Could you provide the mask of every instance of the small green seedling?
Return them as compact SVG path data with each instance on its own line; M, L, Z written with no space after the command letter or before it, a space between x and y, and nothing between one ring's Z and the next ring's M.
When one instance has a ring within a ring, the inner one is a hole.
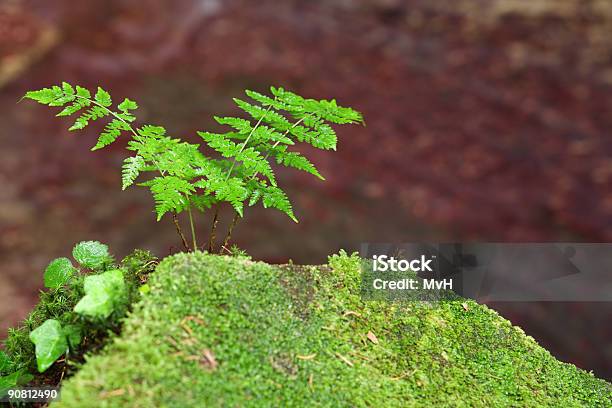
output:
M74 309L75 313L94 318L107 318L126 297L126 288L123 273L120 269L114 269L98 275L87 276L84 281L84 287L85 295L77 304Z
M188 245L177 218L178 214L186 212L189 217L194 251L198 247L192 210L205 211L215 207L207 250L214 251L220 203L229 203L236 213L221 248L228 248L233 228L243 215L245 205L252 206L260 202L266 208L276 208L298 223L286 193L278 186L272 163L304 171L324 180L317 168L302 154L292 149L299 143L310 145L318 149L335 150L337 143L336 133L330 124L363 123L362 115L353 109L340 106L333 100L317 100L304 98L282 88L270 87L271 96L248 90L244 91L251 101L233 99L238 107L246 113L247 118L233 117L215 117L216 122L232 129L224 133L197 132L207 147L215 153L215 157L207 155L200 144L188 142L168 136L163 127L144 124L136 126L133 111L138 108L137 103L126 98L114 108L111 94L99 87L94 95L87 89L65 83L61 85L29 92L24 96L42 104L63 108L56 116L79 115L70 130L80 130L97 120L104 119L106 124L92 150L101 149L113 143L123 134L129 135L127 149L133 154L124 160L122 168L122 189L126 189L142 176L147 178L138 185L148 187L153 195L158 222L166 213L171 213L184 247L188 250Z
M35 344L37 364L39 372L44 372L58 359L68 351L68 343L66 335L62 327L60 322L54 319L48 319L40 326L30 333L30 339Z
M76 270L69 259L62 257L54 260L48 265L44 273L44 287L51 289L56 289L67 283L74 274Z
M75 268L69 258L58 258L52 261L47 267L44 274L44 285L51 291L59 291L65 286L79 287L78 291L85 294L74 307L73 312L66 313L57 319L50 317L28 335L35 347L35 354L38 371L42 373L50 367L62 356L71 350L75 350L81 344L84 325L88 322L100 322L108 318L114 312L120 309L127 301L127 290L122 269L104 270L113 264L113 258L110 254L106 245L96 241L84 241L75 246L72 253L79 266L83 269L95 272L82 278L79 269ZM9 360L0 355L0 372L9 371L1 368L8 365ZM1 379L6 382L11 382L20 377L12 374Z
M96 241L84 241L76 245L73 250L72 254L76 261L83 267L94 270L100 270L114 261L108 250L108 246Z

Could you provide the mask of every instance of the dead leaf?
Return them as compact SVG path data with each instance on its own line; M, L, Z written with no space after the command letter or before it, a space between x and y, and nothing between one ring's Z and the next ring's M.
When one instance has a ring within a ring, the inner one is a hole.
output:
M189 336L193 336L193 331L185 322L181 322L180 325L183 329Z
M200 325L205 325L205 324L204 320L196 316L193 316L189 315L191 316L187 316L181 321L184 322L192 321Z
M468 304L464 302L463 304L462 302L462 306L466 312L467 310L468 312L469 308Z
M390 379L394 381L398 381L407 377L414 374L415 371L414 370L411 372L406 372L403 374L397 377L390 377Z
M198 341L194 338L192 336L181 341L181 343L188 346L192 346L196 344L197 342Z
M342 361L349 366L352 367L355 365L349 360L345 357L338 353L336 353L336 356Z
M125 394L125 390L123 389L116 389L116 390L105 392L101 392L99 395L99 397L103 399L111 397L120 396Z
M362 315L356 312L352 311L347 311L344 313L344 317L351 316L351 315L361 318L362 316Z
M313 374L310 374L308 381L308 384L311 389L313 389Z
M203 357L200 361L201 364L206 367L212 370L215 370L218 366L218 364L214 355L212 351L206 348L203 352Z
M311 360L315 358L317 354L315 353L316 354L306 355L297 355L297 358L301 360Z
M350 354L358 358L360 358L366 361L371 361L371 359L364 355L356 352L351 352Z
M379 342L376 336L373 332L369 331L366 336L372 343L376 344L380 343Z

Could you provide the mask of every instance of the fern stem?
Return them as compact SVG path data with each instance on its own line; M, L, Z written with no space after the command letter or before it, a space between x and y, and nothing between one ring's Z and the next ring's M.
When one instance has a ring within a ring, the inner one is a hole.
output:
M188 208L188 212L190 224L191 231L193 242L193 250L194 252L197 251L197 243L196 236L193 219L191 208L191 205L189 205Z
M208 248L208 252L211 253L214 251L214 246L216 238L216 232L218 223L219 207L217 205L214 215L210 234Z
M251 131L245 140L240 150L237 155L238 155L243 152L247 145L250 139L259 125L260 125L267 114L272 109L272 105L271 104L256 124L251 130ZM236 160L235 157L234 157L226 178L226 182L230 177L232 172L236 164Z
M292 129L296 127L301 123L309 116L312 116L309 114L303 117L297 121L288 129L286 131L283 135L283 137L287 136ZM270 155L272 150L279 145L281 141L277 140L272 146L271 150L267 152L266 157L265 155L264 160L267 160ZM251 177L251 181L252 180L256 177L258 173L254 173Z
M177 232L180 237L182 241L183 246L186 251L189 251L189 247L186 240L185 236L183 233L179 223L178 220L177 214L173 213L172 215L174 224L175 224Z
M294 123L283 135L283 137L287 136L291 130L298 126L301 123L310 115L306 115ZM279 145L281 141L279 140L272 146L272 150L273 149ZM266 159L269 157L270 153L270 151L268 151L264 159Z
M239 214L236 212L232 221L232 222L229 227L228 232L221 247L219 251L221 254L224 249L229 252L229 248L227 248L228 245L231 239L232 233L234 228L238 222L240 218Z
M119 116L118 114L107 107L99 103L95 100L77 95L74 95L78 98L87 100L91 103L100 107L106 110L110 114L118 120L125 124L130 130L130 131L134 136L139 137L138 133L136 131L129 122ZM155 165L162 176L165 174L159 167L154 160Z
M129 127L131 132L136 136L138 137L137 133L131 125L131 124L122 118L113 111L111 110L107 107L99 103L95 100L77 95L74 95L78 98L84 99L89 101L89 102L98 106L104 109L118 120L122 122Z

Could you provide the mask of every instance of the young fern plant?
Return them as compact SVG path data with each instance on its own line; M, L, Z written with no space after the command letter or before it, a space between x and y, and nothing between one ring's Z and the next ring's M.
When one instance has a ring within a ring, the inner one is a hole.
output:
M163 127L149 124L135 125L136 119L133 112L138 108L137 103L127 98L114 107L110 93L99 87L95 94L80 86L73 86L65 82L61 85L29 92L24 96L45 105L63 108L56 116L78 115L70 130L82 130L94 121L105 120L105 126L92 150L99 150L113 143L122 135L129 137L127 148L132 154L124 160L122 168L122 190L132 185L140 178L145 180L137 184L149 188L153 196L158 222L165 214L170 213L184 247L189 251L189 245L181 229L177 216L185 211L188 215L193 249L198 247L193 211L205 211L215 207L208 243L209 252L214 251L220 204L228 203L236 213L219 249L227 249L235 225L244 215L244 207L260 203L266 208L277 208L297 223L291 203L284 191L277 184L273 164L289 167L309 173L320 179L325 180L313 163L294 148L301 142L319 149L336 150L337 138L332 124L363 123L362 115L353 109L340 106L333 100L317 100L304 98L282 88L270 87L271 96L248 90L244 91L250 100L233 99L237 106L245 113L245 117L214 117L217 122L231 129L224 133L198 132L206 147L216 152L215 156L207 155L200 145L169 136Z

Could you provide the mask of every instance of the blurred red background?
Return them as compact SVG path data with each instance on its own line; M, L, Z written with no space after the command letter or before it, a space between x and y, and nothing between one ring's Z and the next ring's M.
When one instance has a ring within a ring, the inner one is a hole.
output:
M314 98L332 97L363 112L368 126L339 128L339 152L309 152L327 179L326 183L291 171L279 170L279 179L292 197L300 225L272 211L250 210L236 232L236 241L256 258L274 262L321 263L340 248L357 249L361 242L470 241L556 241L593 242L612 241L612 4L606 0L494 0L409 0L282 1L158 0L129 1L5 0L0 5L0 338L29 311L36 301L44 267L53 257L66 256L74 243L88 238L106 242L119 257L136 248L149 248L162 257L178 248L170 220L155 222L149 194L136 188L121 193L119 167L124 154L120 145L109 151L90 153L95 131L73 133L46 108L17 102L25 92L65 80L91 87L101 84L117 98L127 96L140 102L139 120L166 126L170 134L193 138L196 130L213 128L211 115L235 113L231 98L247 87L259 90L278 84ZM608 378L612 377L612 306L608 303L509 303L491 305L560 358ZM198 218L199 230L209 229L210 215Z

